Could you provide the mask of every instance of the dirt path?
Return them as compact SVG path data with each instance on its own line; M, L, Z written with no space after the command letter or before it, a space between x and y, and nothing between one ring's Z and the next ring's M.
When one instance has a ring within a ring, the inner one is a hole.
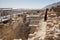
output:
M45 37L46 31L46 27L47 23L42 20L40 22L40 26L38 31L33 34L31 34L35 36L31 38L28 38L28 40L38 40L42 39L43 40Z

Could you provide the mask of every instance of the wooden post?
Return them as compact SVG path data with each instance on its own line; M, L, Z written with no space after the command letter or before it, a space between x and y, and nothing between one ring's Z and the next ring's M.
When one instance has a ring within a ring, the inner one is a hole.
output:
M47 13L48 9L46 9L44 20L45 21L47 21Z

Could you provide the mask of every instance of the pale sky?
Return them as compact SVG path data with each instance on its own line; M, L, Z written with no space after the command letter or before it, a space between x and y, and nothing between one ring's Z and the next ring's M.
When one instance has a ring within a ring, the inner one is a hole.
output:
M27 8L32 9L40 9L46 6L47 5L57 2L59 2L60 0L0 0L0 8L22 8L29 9Z

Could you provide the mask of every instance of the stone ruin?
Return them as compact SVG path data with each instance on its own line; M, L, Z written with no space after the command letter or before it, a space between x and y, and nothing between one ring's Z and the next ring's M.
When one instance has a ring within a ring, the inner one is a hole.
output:
M47 13L47 19L48 20L44 21L44 17L41 19L40 20L38 24L38 26L29 26L30 22L30 20L28 21L26 21L26 15L25 14L20 16L14 16L10 22L9 20L6 24L4 21L5 24L2 23L3 25L0 24L0 39L5 40L60 40L60 23L59 16L58 17L57 13L59 14L60 12L58 12L57 11L58 9L54 11L55 7L54 9L49 9ZM45 15L44 13L43 15ZM41 14L41 16L42 16L42 15ZM39 15L39 17L40 17L40 16ZM11 23L11 21L12 21L12 22Z

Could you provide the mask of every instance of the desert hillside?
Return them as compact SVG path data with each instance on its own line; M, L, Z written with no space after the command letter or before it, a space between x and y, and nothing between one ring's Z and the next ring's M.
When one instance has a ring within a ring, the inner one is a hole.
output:
M45 9L41 10L31 10L27 11L25 10L24 12L20 12L20 10L16 11L17 10L0 10L0 15L1 13L0 18L0 39L3 40L60 40L60 5L58 5L58 6ZM60 2L59 1L59 3L60 3ZM57 4L58 4L58 3L57 2ZM23 10L22 9L22 11L23 11ZM5 14L4 15L4 13L5 13ZM9 13L9 14L8 15L8 13ZM14 14L11 14L12 13Z

